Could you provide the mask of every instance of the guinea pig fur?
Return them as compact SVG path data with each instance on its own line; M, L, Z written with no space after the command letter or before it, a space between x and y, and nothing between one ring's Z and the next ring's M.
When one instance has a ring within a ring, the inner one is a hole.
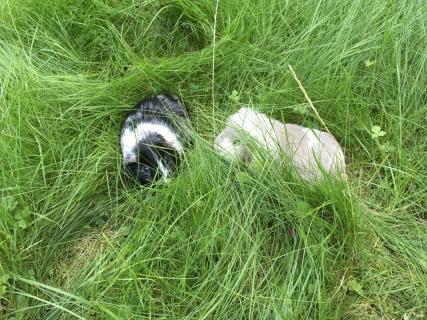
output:
M322 170L334 176L340 176L346 180L345 167L345 160L343 150L337 141L330 133L293 124L285 124L266 115L249 108L241 108L238 112L228 117L225 129L215 138L214 148L217 153L230 160L236 160L250 163L255 159L249 147L248 138L252 139L260 148L267 151L278 161L291 160L301 178L313 184L319 181L323 176Z
M159 179L167 180L178 165L180 159L183 155L185 142L187 141L188 127L188 115L183 105L178 97L170 94L163 94L149 97L148 97L137 103L134 108L127 116L122 129L120 140L123 166L127 174L138 180L141 184L146 184Z

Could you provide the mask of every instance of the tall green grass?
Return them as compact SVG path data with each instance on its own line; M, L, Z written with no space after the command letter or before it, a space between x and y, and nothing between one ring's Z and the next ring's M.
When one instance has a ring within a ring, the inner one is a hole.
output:
M0 315L5 319L409 319L419 319L427 316L427 208L427 1L308 0L146 1L89 0L79 1L3 0L0 4L0 270ZM290 170L267 161L256 170L226 163L217 157L210 147L225 118L243 105L249 105L282 120L322 129L322 121L346 149L349 184L327 181L313 188L297 178ZM191 114L197 141L172 183L145 188L127 183L121 172L118 138L125 112L144 95L167 90L181 95ZM287 68L291 64L319 113L321 120L308 108L303 94ZM379 125L386 135L375 137L371 127Z

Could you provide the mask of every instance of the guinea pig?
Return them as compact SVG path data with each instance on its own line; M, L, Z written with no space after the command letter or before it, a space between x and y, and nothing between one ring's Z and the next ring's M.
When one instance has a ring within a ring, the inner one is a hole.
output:
M167 181L178 165L180 160L183 155L185 146L188 141L189 129L189 120L188 113L178 97L170 94L161 94L154 96L146 97L135 105L134 109L127 115L121 132L120 141L123 166L127 174L143 184L147 184L160 179Z
M291 161L302 178L313 184L319 181L323 176L323 171L346 180L344 152L336 139L330 133L293 124L285 124L266 115L249 108L241 108L238 112L230 116L227 120L226 128L216 137L214 144L215 151L222 156L230 160L239 160L249 164L254 161L254 154L251 150L250 145L251 140L260 148L267 151L278 161Z

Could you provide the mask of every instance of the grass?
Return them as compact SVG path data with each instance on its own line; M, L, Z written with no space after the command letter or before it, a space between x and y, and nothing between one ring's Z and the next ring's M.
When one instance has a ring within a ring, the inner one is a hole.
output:
M342 0L304 1L263 0L193 1L186 0L152 1L87 0L81 1L3 0L0 4L0 160L0 315L5 319L419 319L427 316L427 129L427 1ZM301 182L289 168L276 167L268 161L256 171L223 162L212 151L211 144L227 115L247 104L288 122L329 129L346 149L349 184L326 181L315 188ZM118 139L125 112L144 95L165 90L180 94L190 111L198 143L187 155L186 163L171 184L144 188L127 184L121 175ZM287 67L291 65L316 110L307 105L306 98Z

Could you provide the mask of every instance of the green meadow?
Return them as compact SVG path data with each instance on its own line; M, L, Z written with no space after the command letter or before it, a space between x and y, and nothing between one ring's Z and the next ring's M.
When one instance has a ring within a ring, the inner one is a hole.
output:
M0 319L8 319L375 319L425 319L427 313L427 1L413 0L64 0L0 0ZM288 122L330 131L345 149L348 182L327 180L313 187L296 176L290 166L280 166L267 159L255 168L225 162L214 153L211 142L224 126L226 117L246 105ZM196 142L171 183L142 187L129 182L122 174L119 135L127 111L145 95L167 91L180 95L190 113Z

